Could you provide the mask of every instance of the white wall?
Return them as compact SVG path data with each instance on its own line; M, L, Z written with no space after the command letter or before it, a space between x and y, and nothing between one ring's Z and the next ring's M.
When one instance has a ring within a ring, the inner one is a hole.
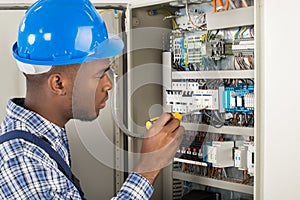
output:
M17 36L17 28L22 17L25 11L12 11L4 10L6 11L0 10L0 24L2 25L0 29L0 84L0 121L4 120L5 114L5 109L9 98L20 96L24 96L25 92L25 80L23 76L19 71L16 64L15 60L13 58L11 49L13 44L16 40Z
M300 50L299 51L300 41L298 37L299 29L299 24L298 20L300 16L299 10L300 4L298 0L285 1L263 0L264 24L264 38L263 42L264 48L264 60L263 67L265 73L263 77L265 85L263 89L265 94L261 94L264 101L262 108L264 115L264 129L262 133L264 137L263 153L264 157L264 169L262 173L264 190L263 199L267 200L300 199L299 184L300 177L299 168L300 160L299 147L300 135L299 126L300 100L299 89L300 69L298 61Z

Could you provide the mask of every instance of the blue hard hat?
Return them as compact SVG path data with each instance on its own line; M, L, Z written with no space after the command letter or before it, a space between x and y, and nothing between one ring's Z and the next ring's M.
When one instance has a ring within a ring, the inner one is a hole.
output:
M39 0L28 9L19 27L18 38L17 42L13 46L13 55L19 62L36 65L53 65L51 66L81 63L88 61L109 58L120 54L124 47L123 41L117 36L109 35L105 24L90 1L86 0Z

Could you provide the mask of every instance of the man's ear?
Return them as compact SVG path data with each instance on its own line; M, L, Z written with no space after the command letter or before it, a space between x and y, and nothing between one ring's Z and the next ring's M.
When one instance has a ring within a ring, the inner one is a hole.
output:
M53 93L57 95L62 96L66 95L66 91L65 84L66 79L63 78L61 74L51 74L48 78L48 85L50 89Z

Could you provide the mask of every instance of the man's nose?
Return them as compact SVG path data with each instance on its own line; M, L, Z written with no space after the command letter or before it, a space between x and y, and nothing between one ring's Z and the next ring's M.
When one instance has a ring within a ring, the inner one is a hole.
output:
M104 91L108 91L112 89L112 82L107 73L105 73L105 74L102 80L103 80L104 88L103 86Z

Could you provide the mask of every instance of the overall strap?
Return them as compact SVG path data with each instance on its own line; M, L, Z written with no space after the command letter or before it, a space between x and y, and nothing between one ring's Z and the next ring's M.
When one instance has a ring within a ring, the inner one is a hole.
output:
M20 130L15 130L6 133L0 136L0 144L1 144L7 141L15 139L23 139L41 148L48 153L48 154L52 159L56 161L57 164L60 171L72 182L79 192L82 199L84 200L84 194L80 186L79 181L72 173L72 172L70 168L62 157L52 148L50 144L43 139L29 132Z

